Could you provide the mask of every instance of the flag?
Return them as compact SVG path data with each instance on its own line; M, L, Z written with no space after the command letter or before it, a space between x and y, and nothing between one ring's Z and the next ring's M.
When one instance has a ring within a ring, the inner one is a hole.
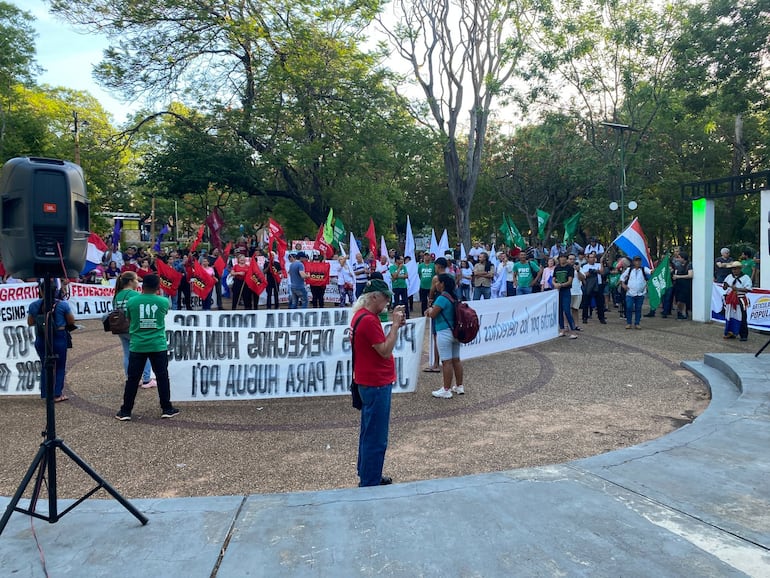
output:
M318 250L326 259L330 259L334 255L334 250L332 246L326 241L325 236L325 226L321 224L318 231L317 236L314 243L314 249Z
M90 233L87 243L86 260L84 268L80 275L85 275L102 263L102 259L105 252L108 248L105 242L96 233Z
M638 221L638 218L634 218L630 225L612 242L630 258L638 256L642 257L642 265L652 269L652 260L649 251L647 240Z
M409 257L410 259L406 266L408 274L408 295L411 296L419 292L420 281L418 277L418 264L415 257L415 242L410 222L409 216L407 215L405 248L404 255L405 257Z
M179 285L182 279L182 274L164 262L160 259L157 259L155 263L160 281L160 286L167 295L172 296L176 295L178 290Z
M507 222L511 232L511 237L514 245L520 249L525 249L527 245L525 240L511 218L504 215L504 219L508 221Z
M113 232L111 238L111 244L113 250L117 249L119 245L121 235L122 223L122 219L115 219Z
M205 223L208 227L212 246L221 250L222 250L222 245L221 232L224 226L224 223L222 215L219 209L216 207L206 219Z
M245 277L246 285L257 295L261 294L267 287L267 281L260 267L256 258L252 258L249 265L249 269Z
M439 251L439 247L437 239L435 235L435 232L432 228L431 233L431 237L429 249L429 252L434 258L439 256L438 251Z
M189 251L191 253L195 251L200 243L202 239L205 228L205 224L200 226L195 239L191 245Z
M536 211L538 226L538 235L541 240L545 240L545 230L550 217L550 214L538 208Z
M269 220L269 237L268 246L269 250L273 250L273 242L277 243L277 250L279 262L283 264L282 269L284 272L286 269L285 265L286 259L287 243L282 226L276 221L271 218Z
M205 299L211 292L214 287L215 282L214 277L207 272L195 259L191 259L192 267L192 276L190 280L190 287L195 294L202 299Z
M232 242L228 242L224 249L223 256L224 261L227 262L228 259L232 249Z
M384 238L384 236L381 236L380 249L380 256L389 256L389 252L386 245Z
M564 221L564 241L565 245L573 243L575 234L576 233L581 214L582 213L578 212L576 214Z
M334 224L333 209L330 208L327 218L323 228L323 233L324 239L327 244L332 244L334 240Z
M330 280L330 262L313 262L309 261L304 264L305 270L308 275L307 281L307 285L319 287L328 285Z
M463 260L467 260L467 253L463 243L461 243L460 248L460 259Z
M158 253L161 249L161 244L165 236L169 231L168 225L164 225L159 234L156 242L152 249Z
M349 258L351 263L356 263L356 255L361 253L357 242L352 232L350 232L349 236L350 240L349 249Z
M652 273L650 278L647 283L649 303L651 310L655 310L660 304L666 290L672 286L669 263L670 259L668 254L657 266Z
M212 264L212 266L215 270L220 279L222 278L224 270L226 266L225 260L223 259L221 255L218 255Z
M450 248L448 240L447 230L444 229L441 237L438 243L438 251L437 256L442 256L446 255L446 253L450 252Z
M346 231L343 223L338 217L334 223L333 236L332 245L336 247L337 249L341 249L340 242L343 241Z
M511 233L510 228L506 219L504 215L503 220L499 230L502 235L504 242L510 246L514 244Z
M370 222L369 227L366 232L364 236L369 242L369 258L373 259L377 257L377 248L375 228L374 223L372 218L370 216Z

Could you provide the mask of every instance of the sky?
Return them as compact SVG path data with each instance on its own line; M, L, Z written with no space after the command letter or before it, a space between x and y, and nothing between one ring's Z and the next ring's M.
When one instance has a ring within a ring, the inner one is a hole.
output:
M87 35L76 32L70 24L56 19L48 12L47 6L43 0L10 0L18 7L32 14L35 19L34 26L38 34L35 40L37 64L46 71L37 77L38 83L86 91L93 95L112 116L115 123L121 124L130 112L139 107L125 104L99 87L94 80L91 73L93 66L101 60L102 52L107 46L106 38L96 35Z

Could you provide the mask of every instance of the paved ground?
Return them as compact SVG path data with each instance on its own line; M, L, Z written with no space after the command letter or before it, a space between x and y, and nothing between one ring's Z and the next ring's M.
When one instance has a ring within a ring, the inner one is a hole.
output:
M721 326L660 319L643 319L643 331L625 331L623 321L613 312L607 326L589 322L578 340L557 339L539 346L466 362L466 396L437 401L429 393L440 385L440 375L423 373L416 393L394 395L390 446L386 459L386 473L399 482L441 478L566 462L655 439L691 421L709 403L706 385L678 365L684 360L701 359L705 352L754 352L766 339L753 333L748 343L721 340ZM234 495L319 490L357 486L355 471L358 417L346 397L178 404L183 413L173 420L159 420L156 391L141 389L133 422L121 424L112 418L122 399L121 349L116 337L106 335L95 320L85 322L86 329L75 334L67 381L71 401L56 405L58 435L127 498ZM0 444L0 495L12 495L36 451L45 421L44 405L38 398L0 398L4 443ZM63 497L79 497L90 483L64 459L60 465L59 493Z
M89 499L52 526L15 512L0 539L0 573L21 578L42 576L236 578L247 576L273 577L448 577L570 576L589 577L765 577L770 575L770 490L766 482L770 467L767 446L770 441L770 357L745 354L710 355L687 366L710 384L714 400L696 421L664 437L633 447L559 465L366 488L348 488L330 491L192 498L131 500L148 522L143 526L116 501ZM0 506L4 511L9 499L0 497Z

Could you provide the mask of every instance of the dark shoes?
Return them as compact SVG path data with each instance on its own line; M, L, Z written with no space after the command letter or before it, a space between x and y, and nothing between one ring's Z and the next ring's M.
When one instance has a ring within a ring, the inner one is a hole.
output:
M172 418L179 414L180 412L181 411L176 408L172 407L168 409L163 411L161 415L161 418Z
M607 321L605 319L601 319L599 320L601 324L607 324Z
M124 411L120 411L115 415L115 419L116 419L120 421L130 421L131 419L131 415L123 412Z
M392 477L382 476L380 483L380 485L391 485L393 482Z
M654 310L652 310L643 316L649 318L655 317L655 313L656 314Z
M680 313L677 313L677 319L680 320L685 320L688 318L687 315L684 315Z

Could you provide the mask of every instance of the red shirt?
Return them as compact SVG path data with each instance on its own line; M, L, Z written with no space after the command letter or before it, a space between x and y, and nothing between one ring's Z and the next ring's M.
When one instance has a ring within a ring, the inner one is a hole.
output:
M239 265L241 264L236 264L232 267L231 272L234 278L243 281L248 273L250 268L249 264Z
M384 358L378 353L372 345L385 342L386 338L379 317L366 309L362 309L355 313L350 327L356 326L356 322L359 317L363 317L356 327L353 344L355 349L354 380L360 385L379 387L391 384L396 380L396 373L394 357Z

